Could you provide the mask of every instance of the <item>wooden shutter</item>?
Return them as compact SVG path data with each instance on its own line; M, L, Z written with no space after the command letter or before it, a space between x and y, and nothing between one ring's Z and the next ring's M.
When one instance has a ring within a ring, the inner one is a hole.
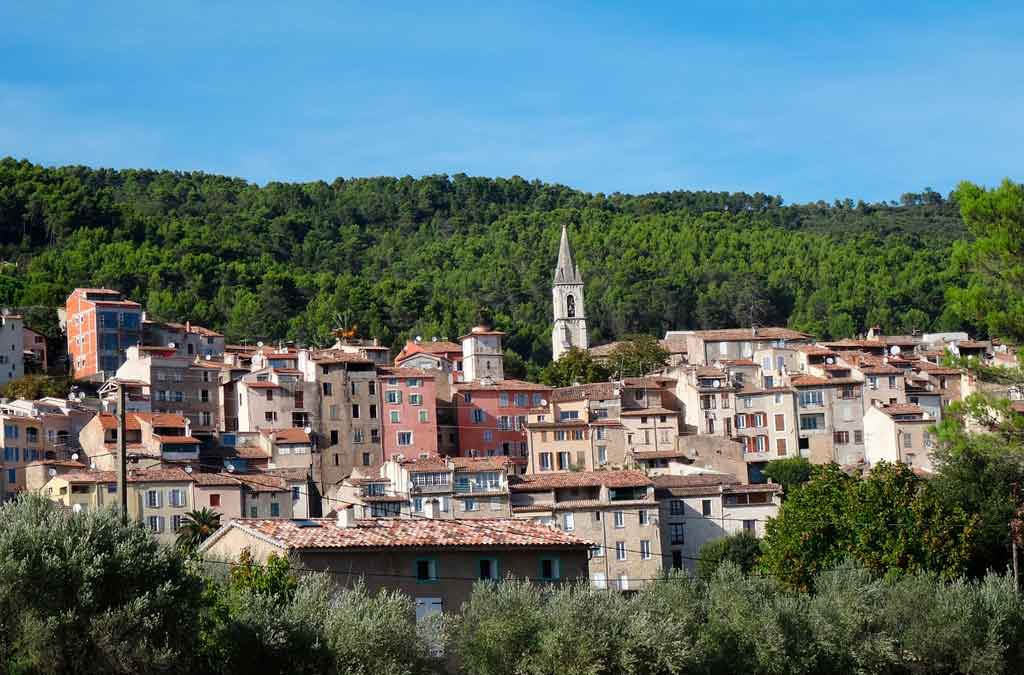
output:
M785 431L785 414L775 414L775 431Z

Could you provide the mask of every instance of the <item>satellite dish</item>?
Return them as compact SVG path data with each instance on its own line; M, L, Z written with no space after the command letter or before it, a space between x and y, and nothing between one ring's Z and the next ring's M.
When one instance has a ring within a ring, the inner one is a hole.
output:
M548 401L545 399L541 399L540 404L541 407L545 407L548 405Z
M415 338L415 342L418 343L422 342L422 337L418 335Z
M94 470L98 467L97 466L95 461L91 461L90 464L90 469Z
M256 347L262 348L264 345L265 344L261 341L257 341L256 345L258 346Z
M305 426L303 430L307 435L312 433L312 429L311 426Z
M187 474L191 474L193 472L193 468L190 466L186 466L185 469L184 469Z
M73 461L77 461L79 458L79 457L78 453L74 453L70 456Z
M55 469L51 467L48 471L48 476L52 477L56 476L57 473L56 469Z
M82 510L82 506L83 505L75 503L72 508L75 513L80 513Z
M893 345L890 349L890 353L893 355L899 355L901 352L901 348L897 345Z
M827 357L826 359L826 363L831 365L835 363L835 359L832 357Z
M435 336L431 338L431 341L436 343L438 340L439 339Z
M235 471L235 467L233 463L228 463L226 466L228 472L232 473Z
M172 349L176 349L177 347L176 343L172 342L169 342L168 344L168 348Z
M715 388L720 388L721 386L721 381L716 379L716 380L713 381L712 386Z

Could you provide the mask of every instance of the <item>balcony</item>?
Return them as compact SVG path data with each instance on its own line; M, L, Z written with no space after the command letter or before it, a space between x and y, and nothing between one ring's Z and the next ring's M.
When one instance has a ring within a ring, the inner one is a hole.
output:
M441 484L435 484L413 485L410 492L414 495L437 494L447 494L452 492L452 487L450 483L445 483Z
M456 481L453 491L457 494L480 493L496 493L505 492L504 487L500 481Z

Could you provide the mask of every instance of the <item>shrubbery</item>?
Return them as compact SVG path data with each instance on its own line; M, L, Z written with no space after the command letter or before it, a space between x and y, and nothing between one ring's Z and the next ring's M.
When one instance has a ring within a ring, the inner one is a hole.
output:
M259 564L245 556L235 563L190 562L182 548L158 546L143 528L123 525L112 512L73 514L42 498L27 496L0 508L0 671L7 673L317 673L367 675L426 675L456 663L469 675L655 675L683 673L1011 673L1024 661L1024 604L1007 576L990 575L976 581L945 581L929 574L909 572L887 579L849 560L816 576L813 593L799 591L773 578L747 574L727 559L704 580L674 574L629 596L584 585L542 587L518 580L478 583L463 610L434 625L417 626L412 600L396 592L369 593L362 587L340 591L329 574L297 574L283 558ZM431 647L446 646L447 661L431 656Z

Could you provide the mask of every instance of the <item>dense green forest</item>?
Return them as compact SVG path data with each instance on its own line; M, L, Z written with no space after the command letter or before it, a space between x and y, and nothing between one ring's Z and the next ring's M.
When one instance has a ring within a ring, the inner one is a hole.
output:
M526 359L542 364L550 358L550 285L561 224L569 225L575 254L586 282L586 309L593 345L630 333L660 334L667 329L759 324L787 325L827 337L853 334L877 323L888 333L959 327L971 329L945 302L947 288L961 284L964 273L949 257L955 242L967 236L957 204L928 188L885 204L842 201L786 206L778 195L681 191L643 195L593 194L536 181L455 176L349 179L298 184L272 183L262 187L243 180L199 173L41 166L8 158L0 163L0 302L46 318L74 286L110 286L145 304L150 316L170 320L189 320L224 330L230 339L290 339L325 345L339 318L392 346L413 335L456 338L485 310L509 335L508 345Z

